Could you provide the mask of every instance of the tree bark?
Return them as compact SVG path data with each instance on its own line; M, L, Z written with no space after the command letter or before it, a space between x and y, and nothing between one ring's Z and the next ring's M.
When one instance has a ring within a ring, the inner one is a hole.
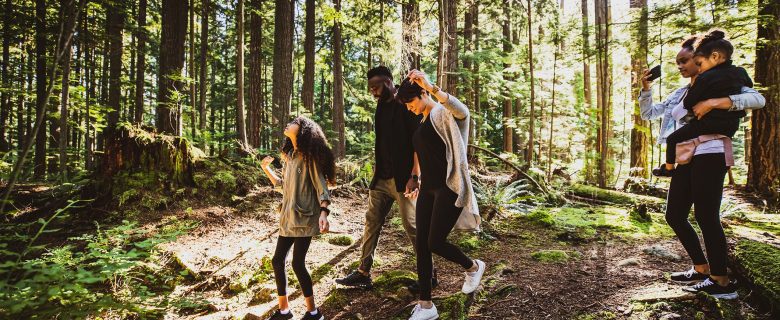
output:
M290 101L291 101L293 73L292 74L293 34L294 4L292 0L276 0L274 28L274 57L272 81L272 96L274 123L277 129L276 135L276 142L279 146L283 140L283 133L290 110Z
M503 151L507 153L514 153L514 144L513 140L514 134L514 129L510 126L513 122L513 106L514 98L512 97L511 90L506 90L505 88L504 92L502 114L503 134ZM511 10L506 9L504 12L502 29L503 35L503 53L506 61L503 66L505 70L509 69L512 65L508 62L512 53ZM503 76L506 86L508 87L514 78L511 72L507 71L503 71ZM509 0L503 0L503 8L510 8Z
M136 36L137 42L135 90L135 94L133 123L139 124L143 122L143 116L145 112L144 98L145 88L146 56L146 41L147 37L146 28L146 20L147 0L139 0L138 21L138 27Z
M345 135L344 104L343 89L342 52L342 44L341 21L336 19L333 28L333 117L333 122L334 128L337 133L337 139L334 152L336 158L343 158L346 152ZM335 9L339 14L341 11L341 0L334 0Z
M755 80L763 87L761 91L766 99L766 106L762 109L752 111L751 120L751 140L748 176L748 183L753 189L778 201L780 197L780 152L780 22L780 2L769 0L758 0L759 18L757 37L758 41L755 68Z
M198 127L201 133L200 140L200 147L205 150L206 146L205 136L206 126L206 116L207 118L206 108L207 94L209 83L207 79L208 63L208 52L209 44L208 40L210 7L210 0L202 0L201 7L201 23L199 67L200 67L199 84L199 122Z
M67 159L68 131L68 120L69 108L70 70L72 51L72 41L62 44L65 53L61 62L62 75L61 92L59 127L60 128L58 145L59 155L60 181L66 181L67 177ZM73 12L72 3L68 4L69 0L61 1L62 10L66 12L66 26L66 30L72 29L71 23L76 24L75 20L67 15L76 14Z
M305 59L303 76L303 86L301 96L305 107L309 112L313 112L314 100L315 54L315 0L306 0L305 33L304 45Z
M248 132L248 138L249 144L258 149L261 144L260 130L262 123L261 115L263 107L262 74L262 27L262 17L258 14L262 9L262 0L252 0L250 14L250 33L249 88Z
M401 67L402 77L405 77L406 73L409 69L420 69L421 33L419 10L419 0L408 0L402 3L402 56Z
M195 11L194 0L189 9L189 34L188 38L189 42L188 65L188 70L187 74L190 79L189 91L190 121L191 138L195 139L197 132L196 97L196 87L197 77L195 63L195 46L196 39L195 30Z
M634 101L633 116L633 127L631 131L630 166L630 176L645 178L648 176L648 157L650 141L648 133L650 122L642 119L640 113L638 97L642 88L641 73L647 67L648 44L648 15L647 0L638 0L638 4L641 6L639 19L634 20L634 29L632 33L634 47L632 60L633 64L632 81L633 86L632 95L637 98Z
M123 42L123 31L125 20L125 9L121 2L110 2L107 8L107 19L108 27L107 31L110 43L109 50L109 76L108 103L109 111L107 117L107 123L104 136L107 140L113 139L119 119L121 98L121 78L122 64Z
M238 0L237 11L237 47L236 78L237 94L236 115L235 119L239 142L244 146L248 145L245 123L244 92L244 0Z
M1 73L2 81L2 86L4 89L10 87L10 83L8 71L9 67L10 59L11 23L12 23L12 7L11 0L6 0L4 5L3 24L2 57L2 69ZM0 151L6 151L10 150L10 143L6 138L6 123L8 120L12 107L10 101L11 93L4 90L0 94Z
M46 5L45 0L36 0L35 5L35 41L36 45L35 56L35 63L36 67L35 71L36 87L36 118L45 117L47 112L46 107L47 103L44 99L46 92L46 48L47 44L46 37L47 32L46 27ZM37 179L44 179L46 172L46 134L40 134L36 136L34 163L34 177Z
M480 114L481 110L480 88L480 63L479 59L474 59L473 66L473 80L472 84L473 90L473 107L476 114ZM480 0L474 0L470 9L472 12L474 36L474 49L475 53L480 52L480 35L481 33L479 25L479 8ZM481 122L477 121L476 117L470 117L473 122L473 126L471 126L473 134L472 143L479 146Z
M611 176L611 171L608 165L608 161L610 157L609 138L610 138L612 105L611 95L612 83L609 47L611 15L610 4L610 0L596 0L596 20L597 32L596 36L597 44L597 103L599 107L599 121L600 125L597 137L599 158L599 166L598 185L603 188L607 187L607 184Z
M180 101L174 100L174 92L185 89L184 84L181 80L185 49L184 45L186 36L188 4L188 0L162 0L162 14L160 48L159 52L158 97L158 104L156 110L156 127L159 132L175 135L181 134L179 125L181 121L180 107Z
M438 76L440 85L443 91L457 95L458 73L458 47L457 24L457 12L458 0L440 0L440 28L439 32L440 42L440 58L438 62L439 68Z
M528 0L526 8L527 8L528 34L528 52L529 74L530 96L530 101L529 105L530 109L529 122L529 136L525 159L529 166L533 166L534 160L534 147L535 143L534 140L535 114L535 92L534 85L535 87L534 70L533 45L532 30L533 26L532 15L532 1Z

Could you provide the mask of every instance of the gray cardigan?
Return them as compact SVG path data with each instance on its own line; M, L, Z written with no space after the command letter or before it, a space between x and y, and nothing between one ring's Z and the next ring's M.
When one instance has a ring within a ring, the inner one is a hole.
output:
M455 97L448 96L448 100L442 105L438 103L433 107L429 115L435 130L442 139L446 148L447 170L446 185L459 196L454 205L463 209L454 228L460 230L479 231L481 222L477 202L471 181L467 156L469 121L470 114L468 108Z

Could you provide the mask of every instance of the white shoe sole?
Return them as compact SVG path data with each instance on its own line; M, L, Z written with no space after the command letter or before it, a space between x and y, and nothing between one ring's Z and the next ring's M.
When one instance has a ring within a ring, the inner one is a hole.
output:
M477 290L481 284L481 280L486 270L486 265L483 261L479 261L478 264L481 263L481 271L480 273L480 268L478 268L478 279L477 284L472 290L468 291L466 289L462 288L462 292L465 294L469 294Z
M738 293L736 292L732 292L734 293L716 294L712 294L712 296L718 299L728 300L737 299L738 297Z

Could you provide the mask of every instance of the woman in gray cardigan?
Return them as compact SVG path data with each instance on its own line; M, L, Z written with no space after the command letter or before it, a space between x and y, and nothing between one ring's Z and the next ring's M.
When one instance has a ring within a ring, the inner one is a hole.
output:
M285 141L281 151L284 164L282 177L278 177L269 167L274 158L266 157L262 162L261 167L269 178L274 186L281 185L283 194L279 219L279 234L272 262L277 288L279 308L268 320L283 320L292 319L293 315L289 308L285 267L285 262L290 250L294 246L291 264L304 296L307 311L301 319L308 320L324 320L323 316L316 307L314 301L312 280L305 264L305 258L313 236L329 231L329 222L328 222L330 195L327 185L335 180L335 172L334 157L320 126L308 118L300 116L296 118L287 125L284 131Z
M417 268L420 289L419 300L412 313L411 320L426 320L438 318L438 313L431 299L432 253L458 264L465 270L465 280L461 291L467 294L474 292L478 287L486 267L483 261L470 259L456 246L447 242L447 237L453 228L469 230L479 230L480 218L470 177L466 151L468 141L469 111L460 101L429 82L423 72L413 69L401 84L396 94L396 98L407 106L410 111L423 117L423 121L413 135L413 144L420 166L420 189L412 192L419 192L416 210L417 235L416 239L417 255ZM432 96L436 98L439 102L433 101Z

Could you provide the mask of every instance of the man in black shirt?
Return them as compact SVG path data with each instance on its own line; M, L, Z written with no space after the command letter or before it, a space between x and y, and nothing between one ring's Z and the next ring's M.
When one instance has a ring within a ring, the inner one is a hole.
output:
M374 253L377 246L382 227L394 202L398 204L402 224L413 247L416 240L415 215L415 205L419 184L419 168L412 144L412 137L422 118L409 112L405 106L394 98L396 88L393 83L392 74L388 67L380 66L368 71L367 75L370 92L377 101L375 117L375 165L374 175L369 187L369 207L366 213L366 222L364 230L360 263L359 268L345 277L335 281L339 284L354 287L371 288L370 270L372 266Z

